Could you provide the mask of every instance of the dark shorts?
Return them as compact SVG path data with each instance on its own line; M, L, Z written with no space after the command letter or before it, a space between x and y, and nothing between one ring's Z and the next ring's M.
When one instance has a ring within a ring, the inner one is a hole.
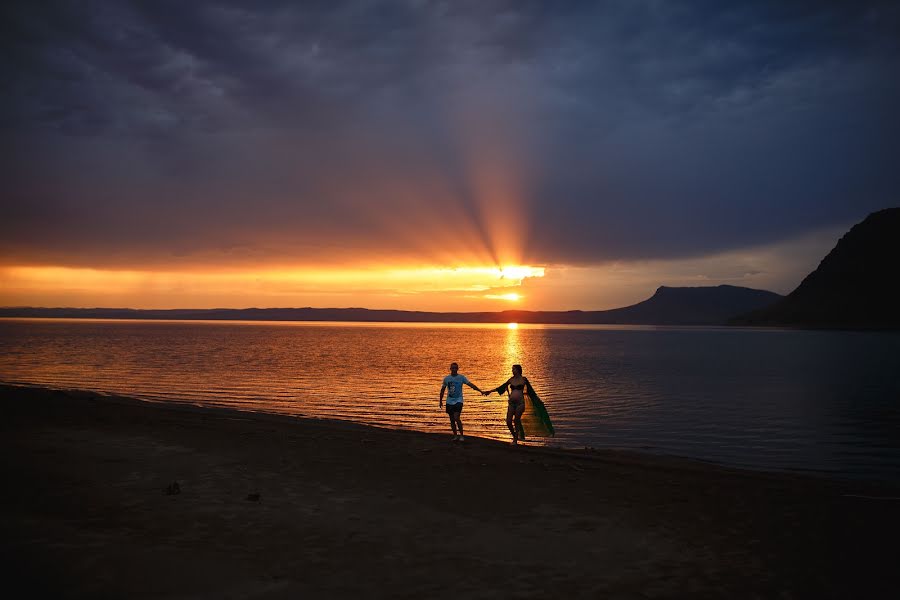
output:
M446 411L448 414L457 413L461 413L463 408L463 404L461 401L460 403L450 404L446 404Z

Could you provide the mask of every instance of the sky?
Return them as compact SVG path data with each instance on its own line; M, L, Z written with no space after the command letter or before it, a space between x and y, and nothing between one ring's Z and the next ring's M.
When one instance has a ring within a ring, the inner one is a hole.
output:
M848 228L874 210L900 205L900 4L895 2L626 0L605 2L154 1L4 2L0 10L2 196L0 202L0 305L166 308L317 306L450 310L554 310L615 308L645 299L660 285L739 285L788 293L812 270Z

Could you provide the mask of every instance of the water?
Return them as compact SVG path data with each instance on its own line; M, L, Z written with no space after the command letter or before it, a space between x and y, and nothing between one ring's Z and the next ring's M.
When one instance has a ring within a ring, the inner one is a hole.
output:
M900 334L885 333L607 326L531 326L481 325L0 319L0 380L11 383L95 390L153 400L356 421L385 427L449 432L446 415L438 409L438 391L450 361L459 361L461 372L482 388L495 387L508 378L510 365L519 362L547 405L558 432L551 445L629 448L757 469L815 472L847 477L900 481ZM505 399L494 394L487 400L467 388L463 417L467 434L506 440Z

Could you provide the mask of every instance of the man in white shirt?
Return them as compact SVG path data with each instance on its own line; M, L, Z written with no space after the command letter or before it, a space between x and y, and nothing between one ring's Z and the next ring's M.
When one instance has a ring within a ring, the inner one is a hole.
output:
M439 402L439 407L443 408L443 402L445 390L448 392L446 406L446 411L449 416L453 435L452 441L464 441L463 429L463 425L460 418L463 406L463 400L462 385L464 384L479 392L482 392L476 385L472 383L463 375L458 374L458 364L455 362L450 364L450 374L444 378L440 393Z

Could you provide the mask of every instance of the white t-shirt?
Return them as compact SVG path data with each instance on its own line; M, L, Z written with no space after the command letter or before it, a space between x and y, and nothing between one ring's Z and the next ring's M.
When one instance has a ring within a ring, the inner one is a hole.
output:
M448 375L443 379L443 385L447 387L448 393L446 404L450 405L464 402L463 401L463 393L462 388L463 384L468 384L469 380L464 375L458 374L456 376Z

